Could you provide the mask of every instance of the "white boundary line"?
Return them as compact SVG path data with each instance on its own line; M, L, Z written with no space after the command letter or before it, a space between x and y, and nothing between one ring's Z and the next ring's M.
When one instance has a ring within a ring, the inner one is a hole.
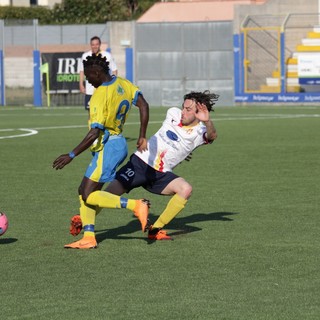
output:
M281 119L286 119L309 118L320 118L320 114L293 114L289 115L277 114L269 114L271 115L263 114L258 114L253 116L245 115L243 118L241 114L239 117L233 117L217 119L215 117L213 120L214 122L221 121L232 121L253 120L258 120ZM2 131L3 132L14 131L21 131L26 133L17 134L9 136L0 136L0 139L4 139L25 137L34 135L38 134L38 130L44 130L67 129L74 129L87 127L87 125L71 125L69 126L60 126L44 127L28 128L6 129L0 129L0 135ZM126 125L139 125L141 122L126 122L125 126ZM149 121L149 124L160 124L164 121ZM225 116L229 116L227 113Z
M4 139L17 138L29 136L33 135L38 134L38 131L33 129L28 129L21 128L17 129L0 129L0 132L15 131L21 131L26 132L28 133L14 134L16 135L6 136L0 136L0 139Z

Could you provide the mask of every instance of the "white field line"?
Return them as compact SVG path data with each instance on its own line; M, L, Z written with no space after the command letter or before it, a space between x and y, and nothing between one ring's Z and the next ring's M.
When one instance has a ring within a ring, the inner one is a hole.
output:
M216 121L225 121L244 120L259 120L278 119L286 119L305 118L319 118L320 114L293 114L289 115L277 114L268 115L266 114L264 115L257 115L253 116L247 115L239 115L239 117L231 117L219 119L213 119L214 123Z
M308 118L320 118L320 114L293 114L289 115L277 114L260 114L252 116L250 115L239 115L239 117L227 117L230 116L226 114L218 116L226 116L226 118L219 119L215 118L213 120L214 122L219 121L232 121L255 120L259 120L280 119L285 119ZM9 136L0 136L0 139L18 138L23 137L34 135L38 133L38 130L47 130L66 129L70 129L83 128L88 126L86 125L71 125L69 126L60 126L42 127L30 128L4 129L0 129L0 135L2 131L3 132L13 131L17 131L28 132L26 133L21 133ZM138 121L136 122L126 122L125 126L130 125L138 125L141 123ZM164 121L149 121L149 124L160 124Z
M320 114L295 114L289 115L277 114L267 115L269 114L264 114L262 115L257 115L253 116L249 115L240 115L240 117L231 117L229 115L225 115L230 117L227 118L220 118L222 119L213 118L213 122L220 121L224 121L245 120L258 120L279 119L301 118L316 118L320 117ZM33 129L40 130L61 129L67 129L78 128L87 127L87 125L75 125L71 126L65 126L43 127L37 127ZM127 122L126 121L125 126L130 125L138 125L141 123L138 121L136 122ZM149 121L149 124L160 124L164 121Z
M0 132L16 131L18 130L26 133L17 134L8 136L0 136L0 139L4 139L17 138L29 136L33 135L38 134L38 131L33 129L28 129L21 128L17 129L0 129Z

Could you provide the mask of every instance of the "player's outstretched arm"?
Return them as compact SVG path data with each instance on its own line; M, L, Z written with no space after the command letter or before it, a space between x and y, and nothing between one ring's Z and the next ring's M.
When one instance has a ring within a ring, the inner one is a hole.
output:
M73 149L70 153L60 155L58 158L54 160L52 167L57 170L62 169L73 160L74 157L77 156L84 151L89 148L92 144L99 136L100 129L96 128L91 128L91 129L85 137L80 143L80 144Z

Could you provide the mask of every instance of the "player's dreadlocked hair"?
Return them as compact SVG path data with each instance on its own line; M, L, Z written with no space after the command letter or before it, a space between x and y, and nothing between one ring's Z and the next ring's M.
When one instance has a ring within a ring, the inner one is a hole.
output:
M94 66L98 66L102 68L105 72L107 75L109 72L109 63L106 59L106 57L104 57L99 53L98 55L95 54L91 54L93 55L87 57L86 60L83 60L84 68L92 67Z
M205 104L209 112L211 111L215 111L212 108L216 101L218 101L219 95L212 93L211 94L209 90L207 90L203 92L196 92L192 91L192 92L187 94L184 96L184 100L188 99L193 100L202 104Z

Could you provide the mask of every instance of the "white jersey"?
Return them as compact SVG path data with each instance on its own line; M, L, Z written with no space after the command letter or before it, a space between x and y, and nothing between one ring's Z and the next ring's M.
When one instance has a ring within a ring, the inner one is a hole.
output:
M166 118L161 127L148 141L148 150L143 152L136 151L135 154L147 164L156 170L162 172L170 171L187 157L194 149L203 144L207 143L205 136L206 130L205 125L201 122L195 126L191 127L183 126L181 123L181 110L177 108L170 108L167 112Z
M109 72L111 76L112 74L112 72L118 69L115 62L112 56L109 52L105 51L101 51L99 52L104 58L105 56L108 62L109 60ZM86 94L88 95L92 95L95 89L94 86L92 86L86 79L85 84ZM82 62L84 59L85 61L87 57L92 55L92 51L91 50L86 52L82 54ZM83 63L81 63L79 69L79 71L84 71L84 68Z

